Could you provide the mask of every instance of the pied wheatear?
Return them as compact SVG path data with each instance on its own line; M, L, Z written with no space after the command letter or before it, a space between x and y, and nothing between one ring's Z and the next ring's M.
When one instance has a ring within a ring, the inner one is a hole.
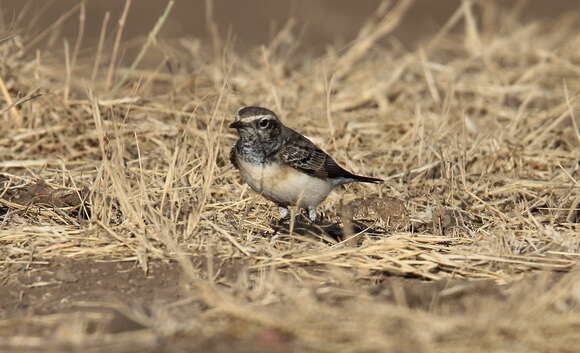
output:
M240 137L231 150L230 159L233 164L240 172L242 179L255 191L279 206L281 218L288 216L288 206L294 206L307 209L311 221L316 221L316 208L335 187L346 183L357 182L378 183L381 179L356 175L339 166L330 156L301 134L283 125L275 113L268 109L249 105L238 110L233 123L228 127L237 129Z

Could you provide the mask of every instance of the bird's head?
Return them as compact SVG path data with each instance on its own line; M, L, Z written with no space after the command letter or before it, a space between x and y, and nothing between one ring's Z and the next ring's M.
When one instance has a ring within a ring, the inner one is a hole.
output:
M229 125L230 128L235 128L242 139L254 139L263 142L272 142L276 140L280 137L282 130L282 125L275 113L268 109L262 107L252 106L247 106L239 109L236 113L234 122Z

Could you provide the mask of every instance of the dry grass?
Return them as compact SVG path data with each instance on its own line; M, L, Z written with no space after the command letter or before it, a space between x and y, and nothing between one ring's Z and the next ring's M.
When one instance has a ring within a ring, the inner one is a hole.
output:
M319 59L301 55L291 21L268 45L238 56L228 43L213 42L215 56L209 46L187 38L168 44L157 38L158 26L150 32L135 62L118 67L123 25L108 29L96 55L83 53L78 43L64 46L66 52L33 51L27 43L38 41L20 34L1 43L0 88L5 101L0 138L0 212L0 283L10 283L16 263L37 266L64 258L105 261L135 261L145 272L156 262L179 262L184 275L183 301L150 305L148 313L124 305L119 309L142 325L140 330L115 334L87 328L107 319L105 314L65 313L8 318L0 322L0 348L128 351L154 349L178 353L194 346L205 351L219 350L219 339L254 348L239 351L263 351L426 352L573 352L580 343L580 282L575 267L580 255L580 135L577 114L580 85L580 37L571 17L548 23L521 23L513 13L499 9L490 2L465 2L448 24L416 50L408 51L393 39L387 47L376 45L398 24L411 2L401 0L394 7L382 6L347 48L331 48ZM387 179L379 186L353 185L334 193L322 206L325 220L345 232L338 240L315 231L289 235L283 230L271 237L277 209L242 185L227 156L235 135L226 128L235 110L246 103L271 107L290 126L306 134L350 170ZM343 206L353 202L369 212L365 215ZM144 57L162 58L151 67L140 62ZM203 268L190 260L200 257L207 260ZM391 205L389 197L402 201L405 207ZM73 9L84 17L84 6Z

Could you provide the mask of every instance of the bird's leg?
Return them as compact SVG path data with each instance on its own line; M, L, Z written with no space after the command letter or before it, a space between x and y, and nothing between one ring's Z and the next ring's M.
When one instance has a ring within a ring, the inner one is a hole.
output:
M279 206L279 211L280 217L276 222L275 220L276 232L277 232L279 228L283 226L284 222L289 218L289 210L288 208L283 206Z
M308 216L311 222L315 222L317 217L316 210L317 209L313 206L309 206L308 209Z
M289 214L289 211L287 207L279 206L280 220L281 221L287 218Z
M278 237L278 233L283 227L284 222L287 218L289 214L289 210L287 207L279 206L278 209L279 207L280 218L276 221L272 223L272 227L274 228L274 232L272 235L272 239L274 239Z

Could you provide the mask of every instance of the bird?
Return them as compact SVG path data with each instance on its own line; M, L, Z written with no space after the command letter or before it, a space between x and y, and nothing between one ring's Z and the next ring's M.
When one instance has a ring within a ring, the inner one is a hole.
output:
M316 221L316 208L329 194L337 186L353 182L378 183L384 180L354 174L344 169L331 157L307 138L294 130L284 125L273 111L260 106L246 106L237 110L234 121L228 127L237 130L239 138L230 150L230 161L239 172L243 181L259 194L278 205L281 219L288 217L290 205L308 210L308 216L312 223Z

